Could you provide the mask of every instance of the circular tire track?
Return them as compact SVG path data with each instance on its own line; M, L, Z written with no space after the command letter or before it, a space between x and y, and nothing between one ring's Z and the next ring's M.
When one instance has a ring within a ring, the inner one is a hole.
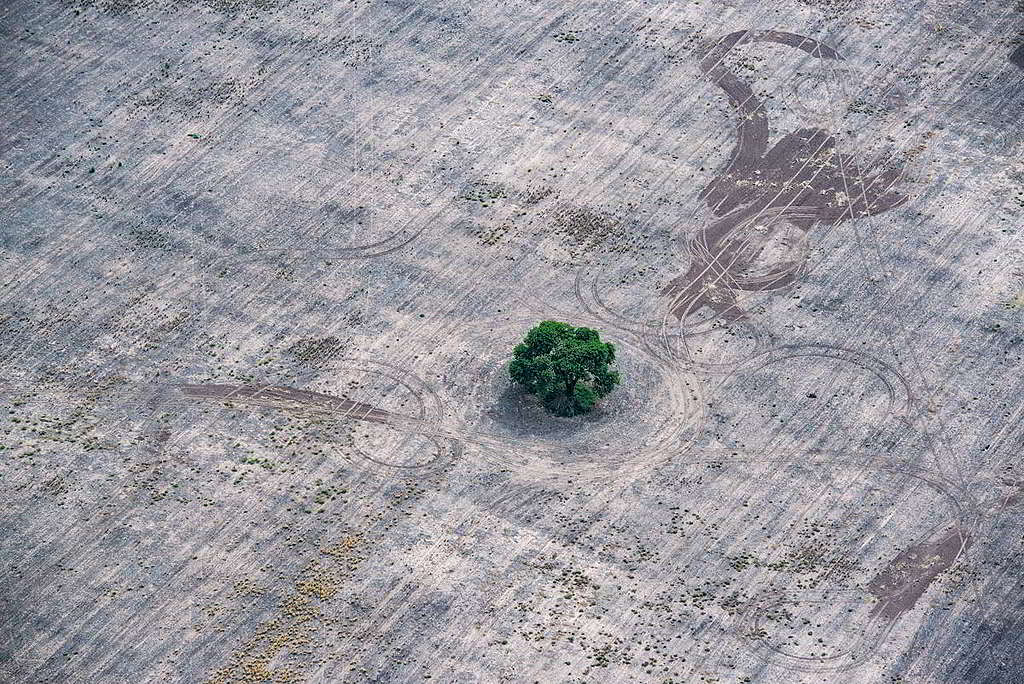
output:
M766 329L748 318L736 321L725 327L713 320L703 323L685 323L687 319L701 307L696 303L687 309L679 323L671 323L669 314L664 314L661 318L642 321L631 317L607 303L606 296L609 288L604 288L598 283L604 274L602 270L578 272L574 287L576 297L582 309L603 325L623 335L628 335L655 354L676 360L690 367L710 372L724 372L762 352L769 343L769 335ZM718 362L709 362L698 360L692 350L695 341L722 332L729 334L735 327L742 330L741 336L752 341L752 348L744 350L736 360ZM651 296L655 299L663 299L655 295Z
M552 314L539 314L528 318L506 318L473 324L474 334L452 345L477 352L456 373L471 379L475 391L456 422L467 444L478 446L484 458L502 467L539 478L568 478L578 481L618 480L669 459L687 445L687 431L695 437L703 416L700 384L673 361L653 354L628 338L606 338L617 346L617 367L624 372L623 384L601 401L594 413L574 418L556 418L531 405L525 395L517 394L505 375L512 348L532 326ZM665 406L649 431L636 431L637 426L650 424L651 416L644 413L661 398ZM495 396L518 402L518 410L504 411L492 403ZM508 348L494 346L494 339L508 340ZM627 399L626 392L642 391L644 396ZM538 430L556 434L552 436L536 434ZM574 439L574 431L584 436ZM497 429L512 434L498 434Z
M194 398L245 404L264 404L292 410L333 414L384 424L390 428L427 438L434 446L435 454L431 459L413 464L393 462L356 449L364 459L386 469L427 469L451 462L461 454L463 443L478 446L485 459L504 468L540 478L568 478L584 481L622 478L670 458L684 446L687 430L695 437L700 413L697 381L676 382L677 367L645 354L639 348L626 344L635 367L650 377L644 400L627 402L635 408L634 413L607 412L610 422L597 433L586 427L586 439L566 444L563 440L519 435L503 435L481 428L478 420L455 420L451 399L445 401L410 369L384 362L348 359L321 370L342 377L354 371L381 376L405 388L418 404L414 414L397 413L367 403L354 410L339 397L286 387L266 385L205 385L185 386ZM501 353L476 358L470 373L479 380L472 386L491 392L504 374L509 355ZM487 331L469 339L470 348L489 349L482 339L503 334L513 343L540 318L513 321L503 320L493 324L479 323L473 329ZM647 417L642 412L666 387L670 410L660 417L650 433L623 433L624 426L642 424ZM173 388L167 388L163 396L151 402L154 411L172 404L181 404L188 397L173 396ZM546 418L562 428L575 419ZM368 415L369 407L380 413Z
M454 438L440 436L445 407L439 395L423 380L408 370L382 362L347 360L325 368L326 373L350 371L354 370L387 378L406 389L417 403L417 412L416 419L423 422L426 429L421 434L434 446L435 452L432 457L424 461L410 464L393 462L375 457L365 452L356 445L356 449L365 460L386 468L411 469L432 468L457 459L461 452L461 444ZM409 440L415 434L406 434L401 448L405 447Z
M948 509L943 522L934 524L914 538L865 589L846 589L837 585L835 590L805 589L779 595L763 595L752 600L737 618L732 629L734 634L748 650L763 662L780 666L790 671L809 672L845 672L862 666L876 654L900 617L926 589L928 584L920 585L912 573L904 574L899 563L902 556L914 557L911 550L931 548L940 532L952 528L955 532L973 530L977 523L954 486L948 485L926 471L876 463L872 458L859 459L844 455L813 451L794 456L769 459L751 457L741 458L736 450L730 451L717 462L771 464L788 463L820 467L870 471L879 482L887 484L897 500L903 493L894 491L896 476L908 477L926 486ZM835 623L846 627L850 619L848 613L860 608L866 615L859 634L843 650L830 654L800 655L770 641L767 625L794 607L821 605L836 612L837 600L854 608L834 617ZM887 596L897 598L909 592L915 593L907 606L893 605L891 597L876 604L879 578L885 576L898 578L897 584L884 590ZM967 547L964 543L955 554L945 559L947 568L959 559ZM875 532L864 531L857 537L871 539Z
M868 372L882 384L889 398L889 405L885 413L890 416L895 415L905 425L910 426L920 415L917 399L907 378L898 370L889 364L869 354L837 345L811 343L780 345L751 358L746 364L740 366L723 379L723 384L742 374L753 375L773 365L787 360L805 358L834 360L849 364Z
M765 625L772 621L770 616L788 611L790 607L821 605L834 608L840 600L858 607L866 600L866 593L854 590L842 590L834 593L820 592L806 593L799 598L769 597L754 601L741 615L740 619L734 627L734 632L746 648L763 662L780 666L789 671L810 672L846 672L863 666L881 647L895 622L877 617L868 618L859 636L851 645L836 653L828 655L799 655L767 641Z
M388 430L396 430L405 433L396 451L405 450L413 438L424 437L433 447L433 456L413 462L398 462L372 455L359 447L358 439L354 439L354 450L360 458L386 472L407 471L429 471L445 467L460 457L462 446L458 441L446 435L441 422L443 410L441 399L425 382L404 370L384 363L353 359L340 361L323 370L343 377L354 372L385 379L406 390L416 406L413 414L399 413L379 408L369 417L363 408L369 404L308 390L274 385L161 385L152 387L145 408L149 415L142 428L145 435L156 436L158 453L164 451L175 439L163 426L157 426L157 413L192 407L199 403L213 400L230 406L222 411L239 411L272 408L292 413L327 416L377 424ZM334 453L336 459L352 460L344 454Z

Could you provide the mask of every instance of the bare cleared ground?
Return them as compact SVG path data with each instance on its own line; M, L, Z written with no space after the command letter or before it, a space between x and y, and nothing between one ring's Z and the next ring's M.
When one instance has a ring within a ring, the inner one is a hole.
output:
M226 0L12 0L0 6L0 398L0 680L14 682L524 682L1007 683L1024 681L1023 423L1024 10L1014 1L811 0L537 3ZM595 326L617 346L624 384L587 417L555 419L510 386L505 369L514 343L545 317Z

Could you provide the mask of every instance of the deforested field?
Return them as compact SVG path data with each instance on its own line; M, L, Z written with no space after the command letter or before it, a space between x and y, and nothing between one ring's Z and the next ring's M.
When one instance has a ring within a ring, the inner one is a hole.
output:
M1017 0L722 0L545 2L541 0L4 0L0 19L0 681L72 683L199 682L806 684L1008 684L1024 681L1024 12ZM622 385L585 417L555 418L509 381L511 350L533 324L548 318L593 327L616 346Z

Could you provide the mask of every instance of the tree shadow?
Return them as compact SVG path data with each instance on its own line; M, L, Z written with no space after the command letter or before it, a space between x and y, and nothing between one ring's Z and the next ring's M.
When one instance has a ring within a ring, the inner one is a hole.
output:
M613 415L604 409L601 402L589 413L572 417L560 417L549 413L535 396L531 395L507 378L503 378L498 382L492 395L496 398L491 405L484 407L483 413L500 426L501 431L520 438L531 437L542 437L548 439L571 439L584 435L612 419Z

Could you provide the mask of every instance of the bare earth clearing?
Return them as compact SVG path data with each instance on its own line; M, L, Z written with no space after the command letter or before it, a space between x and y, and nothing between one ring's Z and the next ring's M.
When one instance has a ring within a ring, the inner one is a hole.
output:
M1024 8L1014 1L766 0L583 3L224 0L9 0L0 6L0 398L0 680L7 682L526 682L1005 683L1024 681L1024 359ZM623 384L586 417L554 419L508 383L510 349L533 324L548 317L594 327L616 345Z

